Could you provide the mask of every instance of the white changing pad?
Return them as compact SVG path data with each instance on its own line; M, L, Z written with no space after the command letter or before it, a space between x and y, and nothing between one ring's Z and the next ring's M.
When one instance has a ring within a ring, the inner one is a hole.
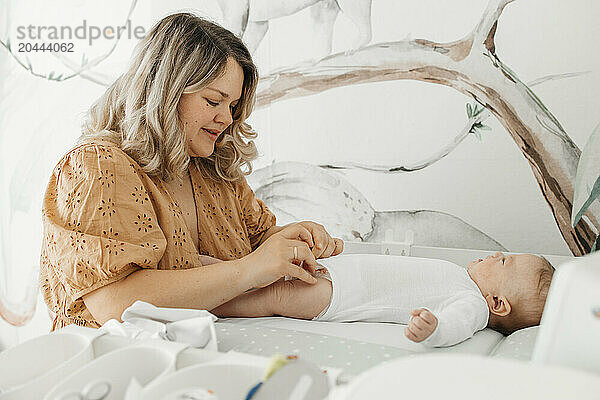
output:
M476 333L472 338L452 347L440 348L431 348L409 341L404 335L405 325L386 323L369 323L363 322L341 323L303 320L281 317L267 317L263 318L236 318L220 319L216 324L219 352L232 350L265 356L275 353L294 354L302 356L320 365L342 368L350 375L357 374L381 362L399 357L412 356L423 353L452 352L526 360L530 360L537 331L537 327L520 330L507 337L490 329L485 329Z
M390 323L353 322L348 323L313 321L281 317L264 317L262 318L236 318L220 319L219 321L235 324L241 326L258 326L272 328L278 328L339 337L407 350L414 353L431 352L454 352L482 354L490 354L495 347L504 339L503 335L490 329L485 329L476 333L472 338L455 346L444 348L428 348L424 345L412 342L404 336L405 325Z

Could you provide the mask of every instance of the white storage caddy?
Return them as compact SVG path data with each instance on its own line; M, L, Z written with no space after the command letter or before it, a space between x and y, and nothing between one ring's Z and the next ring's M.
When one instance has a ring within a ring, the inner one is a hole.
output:
M4 400L21 399L41 399L50 388L67 376L81 368L94 358L93 341L103 333L93 330L82 330L77 332L66 329L58 333L37 337L13 348L0 352L0 364L2 372L0 376L0 399Z
M244 398L249 389L260 380L268 362L268 358L232 352L224 353L188 347L184 344L158 340L137 341L132 339L110 335L98 330L71 325L56 332L33 339L0 353L0 400L29 399L60 400L69 398L86 398L77 396L93 383L108 382L109 392L103 399L125 399L126 391L133 379L142 386L151 384L165 395L171 390L207 384L216 393L220 393L219 400ZM222 372L228 369L236 374Z

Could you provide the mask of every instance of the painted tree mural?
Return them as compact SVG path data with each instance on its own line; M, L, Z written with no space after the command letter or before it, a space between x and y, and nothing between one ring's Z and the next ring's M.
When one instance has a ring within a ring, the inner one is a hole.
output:
M337 54L329 56L312 65L283 69L261 78L257 99L258 108L277 101L315 94L332 88L362 83L409 79L435 83L451 87L471 97L495 116L510 134L528 162L565 241L574 255L583 255L590 251L600 227L598 220L600 210L596 204L588 210L588 220L579 222L574 228L570 224L574 187L577 165L581 151L573 142L558 121L529 87L520 80L517 74L502 62L497 54L494 39L499 18L506 6L515 0L491 0L479 23L468 36L451 43L437 43L422 39L375 44L358 50L351 54ZM471 115L474 128L479 121L476 116ZM390 167L389 172L404 170Z

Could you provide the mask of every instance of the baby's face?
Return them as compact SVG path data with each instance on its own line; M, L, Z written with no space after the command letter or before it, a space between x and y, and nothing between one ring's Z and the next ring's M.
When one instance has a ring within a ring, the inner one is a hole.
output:
M538 263L542 263L542 260L537 256L529 254L509 255L505 255L500 252L496 252L493 256L489 256L484 259L475 260L468 264L467 270L472 279L479 287L484 295L488 293L497 293L509 291L516 293L520 293L522 289L530 286L534 284L535 271Z

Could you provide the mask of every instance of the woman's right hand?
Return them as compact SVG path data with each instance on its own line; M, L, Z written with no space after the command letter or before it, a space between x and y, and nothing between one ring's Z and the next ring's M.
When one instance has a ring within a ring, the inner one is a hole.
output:
M318 281L309 272L314 273L317 265L316 260L311 250L313 243L312 235L304 226L293 224L272 235L253 252L241 259L247 263L251 276L251 285L255 288L265 287L286 276L297 278L312 285Z

